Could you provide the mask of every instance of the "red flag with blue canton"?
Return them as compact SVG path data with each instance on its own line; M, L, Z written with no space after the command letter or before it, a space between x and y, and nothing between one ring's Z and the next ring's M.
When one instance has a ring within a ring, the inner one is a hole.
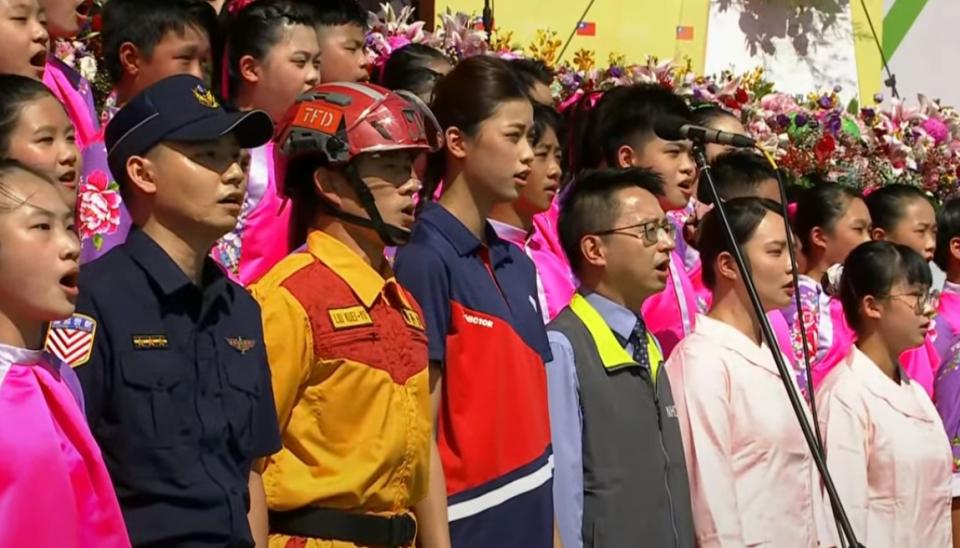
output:
M596 36L596 24L593 22L589 22L581 21L578 25L576 30L576 34L580 36Z

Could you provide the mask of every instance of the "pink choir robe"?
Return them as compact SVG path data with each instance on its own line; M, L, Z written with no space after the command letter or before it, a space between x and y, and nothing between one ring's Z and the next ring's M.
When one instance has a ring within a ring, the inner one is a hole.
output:
M950 442L953 455L953 497L960 497L960 285L947 281L944 287L935 324L937 334L935 340L936 349L941 361L935 380L934 402L945 428L947 437Z
M79 400L79 382L69 366L45 353L0 345L0 412L4 425L0 432L0 452L3 456L0 467L0 547L71 548L128 548L130 544L117 499L100 451L89 430Z
M554 318L570 301L576 289L575 280L568 263L560 250L552 247L548 238L542 234L542 224L534 224L532 231L528 232L508 224L489 219L490 224L501 238L519 247L533 262L536 268L538 296L543 318L545 324Z
M275 177L273 151L275 146L271 142L250 151L251 156L246 196L235 228L214 246L213 258L222 265L233 280L245 286L254 282L288 254L288 246L290 215L290 204L285 204L278 194Z
M898 384L888 377L855 346L848 355L824 380L816 395L828 466L859 542L871 548L947 548L952 546L951 521L951 482L952 454L941 420L932 402L919 384L905 380Z
M824 511L817 472L773 360L766 346L759 346L731 326L706 316L699 316L692 334L679 343L665 366L670 378L684 446L698 546L705 548L764 546L780 548L815 548L823 534Z
M131 226L131 218L120 197L119 190L113 187L115 180L109 170L103 132L95 107L91 85L77 71L50 54L45 67L43 82L63 106L75 129L76 141L82 160L82 176L78 199L78 225L94 224L100 244L82 232L81 263L91 262L125 241ZM83 217L89 212L95 212L94 219L88 220ZM95 208L83 206L86 202L100 204ZM83 200L86 193L88 200Z
M697 310L696 295L689 276L684 268L683 258L674 250L671 257L666 285L664 290L648 298L641 308L642 316L649 331L657 338L666 357L670 356L675 346L694 329Z

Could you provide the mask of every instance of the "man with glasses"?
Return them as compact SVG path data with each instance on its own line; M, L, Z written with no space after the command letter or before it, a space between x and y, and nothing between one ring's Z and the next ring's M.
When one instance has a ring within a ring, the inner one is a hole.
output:
M554 501L564 547L620 547L625 546L694 547L689 489L681 437L661 349L637 312L645 300L665 287L676 230L657 201L664 191L659 175L642 168L592 170L577 180L562 205L559 220L559 234L562 246L581 285L570 303L547 327L553 359L547 366L552 437L555 460Z

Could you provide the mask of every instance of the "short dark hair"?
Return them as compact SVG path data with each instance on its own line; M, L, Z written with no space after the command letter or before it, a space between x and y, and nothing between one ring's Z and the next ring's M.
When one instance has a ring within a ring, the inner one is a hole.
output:
M40 81L20 75L10 74L0 74L0 159L8 155L11 142L11 136L20 121L22 110L25 104L41 97L54 97L51 91Z
M509 66L528 89L533 87L538 83L548 86L552 84L554 77L554 71L540 59L520 58L509 60Z
M808 255L812 249L811 231L818 226L824 231L831 233L835 227L838 220L843 217L853 200L862 198L861 194L856 190L838 183L822 182L812 187L803 190L799 197L793 219L793 226L801 244L801 250Z
M562 143L560 115L553 107L539 104L534 104L534 110L532 140L533 145L538 145L543 138L547 130L551 129L557 134L558 140Z
M561 202L558 224L558 233L561 244L575 274L583 263L580 248L580 242L584 236L613 228L620 211L620 206L614 195L621 190L636 187L644 189L656 196L663 196L663 182L659 175L650 170L642 168L600 168L582 173L570 186Z
M314 26L321 27L328 27L344 25L355 25L365 30L368 28L368 12L355 0L323 0L314 4L315 8Z
M711 123L722 118L730 118L739 122L741 119L731 112L715 104L701 104L692 108L691 115L691 120L696 124L701 126L710 127Z
M770 179L777 180L777 174L766 159L752 150L734 150L722 154L715 159L711 167L711 171L718 194L722 200L727 201L739 197L755 196L760 184ZM706 204L713 204L713 197L707 184L699 184L697 200Z
M934 261L942 270L947 271L951 263L950 242L953 238L960 237L960 197L949 200L943 204L938 213L937 218L937 240Z
M246 6L233 15L226 8L221 15L221 30L218 37L214 57L217 68L213 75L216 83L215 88L225 100L229 101L240 83L239 68L240 59L248 54L262 61L281 38L281 26L286 25L304 25L312 29L316 15L314 8L303 0L259 0ZM231 93L224 93L224 83ZM227 76L227 82L223 81L223 76Z
M690 109L681 97L669 90L657 84L635 84L628 86L617 87L606 92L591 112L582 142L583 149L579 155L579 169L598 167L604 162L611 167L617 167L617 151L621 146L644 144L654 136L654 125L663 118L677 118L690 121Z
M189 27L194 27L206 33L211 40L216 36L217 14L207 0L110 0L106 5L102 16L103 56L105 68L114 84L119 83L123 75L123 69L119 57L119 51L122 44L129 42L133 44L145 55L150 56L157 45L170 30L181 34Z
M723 205L733 232L736 245L741 247L750 241L759 225L769 212L782 216L781 206L771 200L754 197L740 197L724 202ZM723 252L734 253L718 213L715 208L705 215L699 235L698 244L702 265L702 275L704 283L711 290L715 289L716 277L714 265L718 256Z
M446 62L453 66L452 60L440 50L423 44L410 43L392 52L380 71L378 78L380 85L392 90L406 90L418 95L432 91L442 75L427 66L433 62Z
M916 187L906 184L891 184L878 189L868 195L865 199L866 204L870 212L872 224L875 228L880 228L888 232L893 230L903 217L904 209L908 202L919 199L926 200L929 204L929 199L923 191Z
M920 285L929 288L932 284L932 275L928 265L921 255L910 247L885 241L870 241L861 244L850 253L844 263L839 292L845 318L854 330L863 329L863 319L860 314L860 304L863 298L869 295L879 299L889 296L891 290L898 282L903 281L910 285Z

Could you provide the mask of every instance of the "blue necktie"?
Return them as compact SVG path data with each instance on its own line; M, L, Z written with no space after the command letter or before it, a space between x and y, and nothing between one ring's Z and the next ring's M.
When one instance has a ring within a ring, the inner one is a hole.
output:
M643 367L651 371L651 365L647 345L647 332L642 318L638 314L637 319L627 343L633 344L633 359Z

